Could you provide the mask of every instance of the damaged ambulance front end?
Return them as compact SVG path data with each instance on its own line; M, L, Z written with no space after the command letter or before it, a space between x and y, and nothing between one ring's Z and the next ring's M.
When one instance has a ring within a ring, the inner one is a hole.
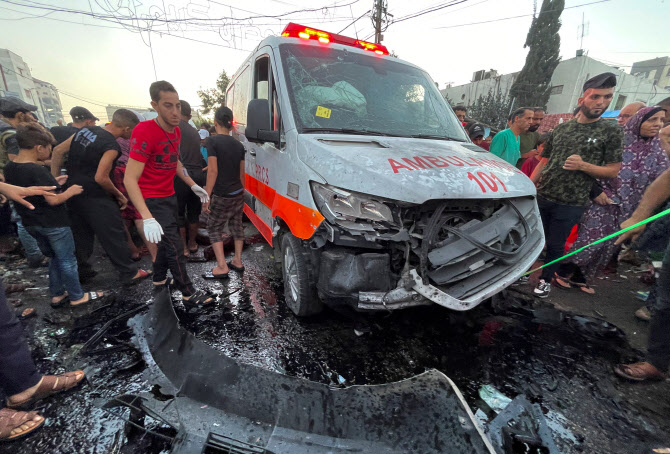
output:
M531 266L542 250L544 238L532 182L521 171L471 143L463 128L426 72L408 63L344 47L282 44L278 47L295 129L287 132L287 142L295 144L298 161L305 166L315 210L324 218L308 242L312 283L320 300L329 305L346 305L359 310L388 310L435 303L457 311L469 310L516 281Z
M372 140L361 149L360 139L353 143L349 137L308 137L301 149L308 156L321 155L319 171L325 182L311 182L312 193L319 212L325 217L309 244L318 254L318 279L316 283L319 297L331 306L345 304L360 310L388 310L433 303L458 311L468 310L510 285L529 269L542 250L544 238L532 182L515 168L469 144L408 139ZM347 173L346 189L342 188L342 176Z

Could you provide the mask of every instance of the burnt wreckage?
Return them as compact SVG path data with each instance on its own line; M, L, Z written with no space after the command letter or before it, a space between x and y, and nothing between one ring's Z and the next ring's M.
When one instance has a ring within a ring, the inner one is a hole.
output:
M143 413L170 425L178 431L171 453L328 453L373 452L398 453L416 452L427 453L494 453L493 447L475 421L472 413L454 383L442 373L432 370L400 382L370 386L355 386L339 389L244 364L222 354L180 327L167 291L162 291L148 314L134 317L129 323L135 332L135 342L146 362L153 382L159 384L163 398L157 399L153 393L120 396L105 404L106 408L125 406L132 408L135 418Z

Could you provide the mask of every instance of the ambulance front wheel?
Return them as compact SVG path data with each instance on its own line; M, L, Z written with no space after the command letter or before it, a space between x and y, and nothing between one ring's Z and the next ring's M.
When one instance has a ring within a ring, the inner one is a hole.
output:
M322 311L324 305L319 301L316 289L315 280L310 265L309 254L305 249L300 240L290 233L287 233L282 236L281 244L283 276L285 299L288 306L296 316L307 316L316 314Z

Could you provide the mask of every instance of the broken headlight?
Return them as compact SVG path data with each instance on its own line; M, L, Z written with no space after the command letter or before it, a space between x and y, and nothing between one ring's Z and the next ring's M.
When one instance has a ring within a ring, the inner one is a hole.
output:
M372 221L393 223L394 221L392 212L389 206L378 200L374 200L368 195L347 191L340 188L322 184L315 182L311 182L312 193L316 204L323 216L331 222L365 220Z

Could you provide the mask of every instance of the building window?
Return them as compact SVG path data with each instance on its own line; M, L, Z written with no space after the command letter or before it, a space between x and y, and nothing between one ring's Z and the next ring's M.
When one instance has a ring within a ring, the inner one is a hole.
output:
M550 95L555 95L562 94L564 85L556 85L558 86L553 86L551 89Z
M619 96L616 102L614 110L621 110L624 106L626 104L627 96L623 95L619 95Z

